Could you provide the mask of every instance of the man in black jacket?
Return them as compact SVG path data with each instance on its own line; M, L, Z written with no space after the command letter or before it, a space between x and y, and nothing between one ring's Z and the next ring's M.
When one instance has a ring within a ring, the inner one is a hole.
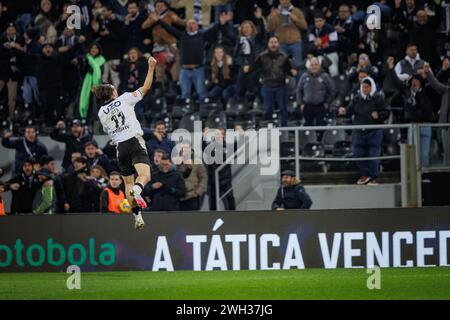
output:
M390 112L387 110L383 96L377 92L375 81L372 78L368 77L361 81L360 91L352 100L348 106L339 108L339 114L353 116L353 125L371 125L382 124L389 116ZM352 135L353 155L356 158L373 157L379 157L381 154L381 148L383 137L383 129L364 129L362 130L355 130ZM377 185L379 176L379 160L357 161L360 172L360 177L357 182L358 185Z
M65 143L65 152L62 165L65 170L67 170L71 164L71 157L72 153L77 152L83 153L85 143L92 140L92 135L85 131L85 129L82 125L80 120L76 119L72 121L70 132L62 132L66 127L64 121L59 121L50 136L54 140L60 142Z
M151 200L150 207L150 211L175 211L179 210L180 199L186 195L186 186L182 175L177 170L175 165L171 163L170 157L168 154L164 154L161 161L160 170L153 174L152 180L146 187L144 193L149 196Z
M160 20L158 22L165 30L177 38L180 52L180 83L183 99L190 98L193 85L200 99L204 99L207 95L205 84L204 59L204 50L207 42L213 42L216 38L220 30L226 23L232 19L231 14L222 13L220 16L220 25L216 24L205 31L200 31L198 23L194 20L187 21L186 31L182 32Z
M290 170L285 170L287 171L282 172L281 177L282 186L280 187L272 204L272 210L282 211L288 209L310 209L312 205L312 201L310 197L306 192L300 181L296 176L294 172Z
M25 129L25 133L23 138L13 138L13 134L10 132L5 133L2 142L3 147L16 150L15 159L15 173L20 173L22 167L23 161L27 158L32 157L35 159L40 159L44 155L48 153L46 146L38 140L36 128L28 125Z
M261 74L263 78L263 86L261 91L264 102L264 111L266 119L272 119L273 108L275 103L277 103L281 114L281 126L287 126L288 117L287 108L287 97L286 78L290 73L293 77L297 75L297 71L294 65L287 55L284 54L279 51L280 45L278 38L274 36L269 39L268 46L268 50L260 54L252 65L244 67L244 72L249 73L257 70L261 70Z
M32 214L32 206L35 195L40 186L39 180L34 171L33 166L35 164L35 160L32 158L27 158L22 165L22 173L14 177L7 182L7 186L6 190L11 190L12 194L11 213L14 214L28 213Z

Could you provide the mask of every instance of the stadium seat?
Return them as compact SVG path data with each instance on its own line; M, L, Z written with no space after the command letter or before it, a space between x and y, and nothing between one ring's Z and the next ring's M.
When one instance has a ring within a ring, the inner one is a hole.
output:
M182 118L185 114L189 114L194 112L194 104L192 99L186 98L188 99L177 98L172 108L172 117L175 118Z
M210 114L215 112L219 112L223 110L223 106L219 99L206 98L200 103L199 110L199 114L202 119L207 118Z
M227 118L225 113L223 112L213 112L207 118L205 126L209 127L210 128L227 128Z
M350 88L350 84L346 75L342 74L340 75L334 76L332 79L335 85L336 91L338 96L340 97L344 97L349 94Z
M325 157L325 149L323 144L316 142L310 142L305 145L302 151L302 156L312 158L321 158ZM323 161L305 160L301 160L301 170L308 172L325 172L325 164Z
M335 144L338 142L347 140L347 135L345 131L343 130L328 130L323 133L323 134L321 142L324 144L326 151L330 151L334 150Z
M189 131L190 132L194 132L194 123L195 121L199 121L201 120L199 114L195 113L193 114L187 114L182 117L178 125L178 128L181 129L185 129Z
M394 144L400 142L401 138L401 133L400 129L396 128L390 128L392 129L388 129L384 130L383 134L383 142L386 144Z
M243 115L248 112L248 107L247 109L245 99L236 95L230 99L226 105L226 109L225 112L227 116L237 118Z
M287 142L281 142L280 145L280 156L283 157L294 157L295 155L295 143L290 141L285 141Z
M299 146L302 151L307 143L316 143L317 141L317 135L315 131L313 130L307 130L305 131L300 131L299 134Z
M334 158L353 158L353 153L351 141L342 140L334 143L332 153ZM340 162L342 161L336 162L329 162L328 165L329 171L341 172L345 172L356 171L357 167L355 162L350 161L346 162Z

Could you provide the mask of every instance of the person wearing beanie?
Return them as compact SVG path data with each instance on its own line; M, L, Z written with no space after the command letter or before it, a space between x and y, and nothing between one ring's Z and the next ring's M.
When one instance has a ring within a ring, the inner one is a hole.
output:
M272 204L272 210L283 211L289 209L310 209L313 203L310 196L307 193L304 188L301 184L301 180L297 177L294 172L290 170L286 170L281 173L281 185L277 192L276 196Z
M374 125L381 124L388 119L390 113L386 107L384 97L377 92L377 88L374 80L370 76L361 80L360 91L352 99L349 105L345 108L343 107L339 108L339 115L347 115L353 117L353 125ZM352 143L353 155L355 158L376 157L380 157L383 137L383 129L369 129L354 130L352 136ZM358 185L378 185L379 171L380 160L366 160L364 161L357 161L360 173L360 177L357 182Z

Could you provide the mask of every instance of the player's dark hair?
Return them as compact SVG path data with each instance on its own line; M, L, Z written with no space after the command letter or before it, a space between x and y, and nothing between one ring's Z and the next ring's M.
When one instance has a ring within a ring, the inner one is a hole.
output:
M406 47L406 49L409 49L411 47L417 47L417 45L418 44L414 43L410 42L412 43L408 43Z
M164 125L166 128L166 123L164 121L160 120L161 121L157 121L155 124L155 128L160 125Z
M111 100L113 95L114 89L115 88L111 85L107 84L103 85L100 85L93 88L93 91L96 97L104 103L105 103Z

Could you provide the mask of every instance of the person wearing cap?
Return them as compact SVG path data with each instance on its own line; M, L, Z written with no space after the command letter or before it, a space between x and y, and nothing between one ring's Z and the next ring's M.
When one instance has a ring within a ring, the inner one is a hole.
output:
M37 172L37 176L41 187L37 191L34 197L32 205L32 210L33 214L51 214L55 213L57 199L51 172L47 168L43 168Z
M24 133L24 137L13 137L13 132L6 132L3 137L2 142L2 146L9 149L15 149L15 173L19 173L21 170L23 161L28 157L32 157L36 159L40 159L43 155L47 155L48 151L46 146L38 140L38 137L36 128L32 126L27 126Z
M22 172L9 180L6 184L6 191L11 190L12 194L11 210L10 210L12 214L31 214L33 209L32 205L36 193L39 189L40 185L38 178L33 168L34 162L35 164L35 159L31 158L24 159L22 166Z
M377 92L377 88L375 82L370 76L361 80L360 90L352 99L348 106L339 108L339 115L344 115L353 116L353 125L374 125L381 124L388 119L390 112L386 107L384 97ZM381 149L383 137L383 129L364 129L362 130L354 130L352 136L352 142L353 156L356 158L377 157L381 156ZM367 160L363 161L357 161L360 173L360 177L357 182L358 185L378 185L377 179L379 178L379 160Z
M272 210L280 211L290 209L310 209L313 203L310 196L306 192L304 187L301 185L301 181L295 174L292 170L287 170L282 172L281 177L281 185L277 192L276 196L272 204Z
M86 143L92 140L92 136L84 127L80 119L73 119L71 127L69 132L63 132L66 126L64 121L59 121L53 131L51 132L50 137L54 140L60 142L65 143L65 152L63 160L62 167L67 171L71 164L71 157L72 153L77 152L84 153L84 147Z
M426 75L424 72L424 67L420 67L416 73L406 83L401 81L397 76L394 69L394 61L391 56L388 60L388 65L390 76L401 94L404 111L404 116L406 121L412 123L430 123L435 122L438 118L437 114L439 106L433 106L433 96L435 93L432 87L426 83ZM420 130L421 157L422 161L422 166L426 167L430 165L430 151L432 136L432 127L421 127ZM428 64L425 62L424 66Z

